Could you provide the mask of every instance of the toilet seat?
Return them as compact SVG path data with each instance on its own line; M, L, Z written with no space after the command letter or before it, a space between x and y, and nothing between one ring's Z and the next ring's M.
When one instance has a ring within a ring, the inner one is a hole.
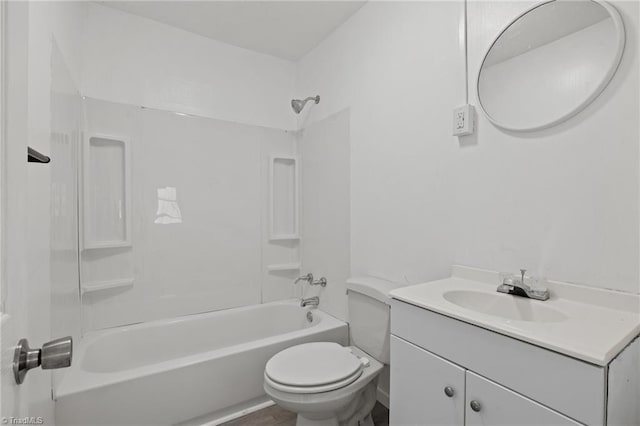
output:
M284 392L297 393L314 393L327 392L344 387L352 383L361 376L364 366L368 364L368 359L361 359L352 353L350 349L333 342L314 342L295 346L284 350L272 357L268 362L265 368L265 381L274 388Z

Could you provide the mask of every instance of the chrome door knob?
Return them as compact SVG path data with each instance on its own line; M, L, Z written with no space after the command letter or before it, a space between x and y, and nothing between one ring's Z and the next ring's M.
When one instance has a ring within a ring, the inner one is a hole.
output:
M61 338L55 339L44 344L41 351L41 369L50 369L65 368L71 366L72 355L73 347L72 338L69 336Z
M21 339L15 347L13 365L14 377L17 384L22 384L26 375L29 370L40 366L44 369L53 369L69 367L71 365L73 348L71 336L66 337L53 340L44 344L42 349L34 349L30 348L27 339Z
M450 386L446 386L444 389L444 392L447 397L453 397L455 393L454 389Z
M471 409L475 412L480 412L482 407L480 403L481 402L475 401L477 400L472 400L470 403L470 405Z

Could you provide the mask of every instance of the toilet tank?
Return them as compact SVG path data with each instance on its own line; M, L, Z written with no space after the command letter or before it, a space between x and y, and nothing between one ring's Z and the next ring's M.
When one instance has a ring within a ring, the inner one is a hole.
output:
M378 278L370 277L348 278L346 285L348 298L349 329L351 344L362 350L377 360L385 364L389 364L390 316L390 301L389 292L402 285Z

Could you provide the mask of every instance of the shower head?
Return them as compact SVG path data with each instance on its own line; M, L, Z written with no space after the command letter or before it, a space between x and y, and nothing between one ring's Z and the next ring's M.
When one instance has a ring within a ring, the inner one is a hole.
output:
M303 100L293 99L291 103L292 108L296 114L299 114L302 110L308 101L313 100L317 105L320 101L320 96L318 95L314 97L307 97L307 98Z

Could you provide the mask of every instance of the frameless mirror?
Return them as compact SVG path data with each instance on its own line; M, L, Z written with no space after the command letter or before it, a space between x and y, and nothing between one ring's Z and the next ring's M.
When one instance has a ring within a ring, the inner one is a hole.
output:
M617 11L608 3L586 0L553 0L537 5L514 20L498 35L485 56L478 77L477 86L479 103L489 120L502 128L519 131L542 129L559 123L578 113L599 95L613 76L621 59L625 40L623 23Z

